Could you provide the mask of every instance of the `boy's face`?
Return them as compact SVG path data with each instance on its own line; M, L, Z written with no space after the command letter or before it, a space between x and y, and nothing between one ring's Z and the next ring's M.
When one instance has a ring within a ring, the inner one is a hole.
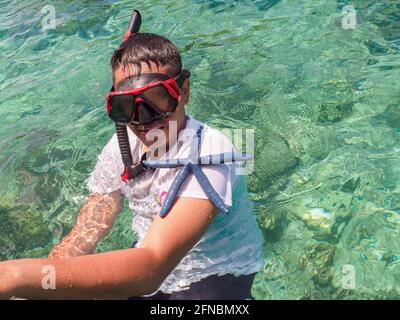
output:
M154 130L150 135L149 133L151 129L155 129L162 130L167 144L171 144L170 137L170 130L176 130L177 132L171 132L171 137L177 137L180 130L184 128L186 121L186 117L184 107L189 102L190 84L188 79L186 79L181 89L181 99L178 105L176 112L164 120L158 120L148 123L139 125L130 123L128 125L135 135L144 143L146 147L150 147L154 142ZM135 67L132 65L128 68L117 68L113 75L114 86L116 90L119 90L118 86L121 81L129 77L133 77L137 75ZM151 61L151 69L146 63L142 63L141 68L141 74L150 73L158 73L167 74L167 69L162 65L159 69L156 64Z

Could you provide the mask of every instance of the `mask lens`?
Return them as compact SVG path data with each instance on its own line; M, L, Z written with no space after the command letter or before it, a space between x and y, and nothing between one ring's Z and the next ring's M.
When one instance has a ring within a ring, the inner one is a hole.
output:
M145 101L141 101L136 104L136 111L132 122L138 124L148 123L155 120L162 118L162 114L159 113L147 103Z
M109 102L111 106L111 109L109 115L112 120L121 122L125 122L125 123L130 121L132 117L134 108L134 95L124 94L122 95L118 95L110 96L109 98Z
M163 84L159 84L159 85L149 88L142 92L141 95L148 103L160 113L169 113L175 111L178 104L177 99L171 96L167 89Z

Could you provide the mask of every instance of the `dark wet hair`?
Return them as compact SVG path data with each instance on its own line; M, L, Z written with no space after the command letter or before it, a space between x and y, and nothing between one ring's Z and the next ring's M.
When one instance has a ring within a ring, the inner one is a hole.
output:
M141 70L141 63L146 63L150 67L150 62L155 63L158 67L165 66L170 77L174 77L178 75L182 68L182 63L180 54L178 48L170 41L166 38L162 36L150 33L136 33L131 36L121 45L119 49L115 50L113 54L110 62L113 74L118 67L126 68L130 65L134 65L140 76Z

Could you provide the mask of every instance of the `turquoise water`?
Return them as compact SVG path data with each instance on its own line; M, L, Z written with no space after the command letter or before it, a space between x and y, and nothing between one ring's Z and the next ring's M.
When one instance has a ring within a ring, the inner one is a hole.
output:
M145 16L142 31L159 33L168 37L181 48L185 66L192 71L192 93L188 113L217 128L251 128L256 130L255 171L249 178L251 195L256 204L257 219L266 236L265 267L256 279L252 292L257 299L299 299L400 298L400 91L400 1L351 0L357 12L356 29L342 29L342 8L351 2L330 0L218 1L185 0L181 1L50 1L56 10L56 30L42 30L42 8L48 1L0 0L0 260L44 256L70 229L87 194L85 180L95 163L97 155L115 130L105 112L104 95L111 83L109 60L111 53L119 44L134 5ZM131 214L126 208L118 219L110 235L99 244L98 251L129 247L132 241Z

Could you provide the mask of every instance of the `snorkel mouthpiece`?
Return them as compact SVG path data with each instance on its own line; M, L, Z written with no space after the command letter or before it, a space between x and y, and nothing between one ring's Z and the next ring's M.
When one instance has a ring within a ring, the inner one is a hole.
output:
M129 140L126 123L116 122L116 131L122 160L124 164L124 171L121 175L121 179L124 181L128 181L133 179L140 175L148 169L143 163L146 158L146 152L143 156L139 164L133 165L132 155ZM139 32L142 20L140 12L138 10L134 10L127 29L120 47L121 48L122 44L130 38L135 33Z

